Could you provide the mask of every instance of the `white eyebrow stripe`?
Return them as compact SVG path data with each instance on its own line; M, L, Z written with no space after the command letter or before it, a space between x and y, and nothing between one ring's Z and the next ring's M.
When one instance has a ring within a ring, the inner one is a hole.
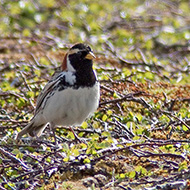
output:
M79 49L73 49L69 51L68 54L69 55L76 53L80 51Z

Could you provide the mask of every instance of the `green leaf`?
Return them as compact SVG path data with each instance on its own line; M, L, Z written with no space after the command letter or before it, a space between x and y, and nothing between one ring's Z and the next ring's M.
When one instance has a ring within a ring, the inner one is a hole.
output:
M17 157L15 158L23 158L24 154L19 151L19 149L15 149L11 152Z
M127 176L132 179L135 178L136 175L136 171L131 171L127 173Z
M144 130L143 128L138 128L140 129L136 129L135 131L137 135L142 135L142 134Z
M134 138L133 136L133 140L139 140L141 138L139 136L135 136Z
M150 80L153 80L155 75L154 74L150 72L146 72L145 75L146 78Z
M179 169L177 170L181 171L187 169L188 169L188 165L186 160L182 161L184 162L179 163Z
M142 114L138 113L134 116L139 120L137 121L141 122L143 118Z
M188 131L189 129L184 125L182 125L183 132L184 131Z
M39 0L40 3L45 7L49 7L50 8L54 6L55 4L55 0Z
M74 156L78 156L80 154L78 149L74 148L73 150L72 148L72 153Z
M91 137L93 141L96 140L100 139L99 138L99 135L96 133L94 133Z
M109 116L113 114L113 111L112 110L108 110L106 113L108 114L106 115L110 115Z
M122 173L118 176L123 179L125 178L125 174L123 173Z
M104 133L103 131L101 135L105 137L109 137L110 135L111 134L107 131L104 131Z
M81 126L82 129L87 129L88 127L88 123L87 122L83 122Z
M90 163L91 162L89 158L85 158L83 162L86 163Z
M47 159L46 157L46 162L51 163L52 160L49 156Z
M25 28L22 32L23 36L27 37L31 36L31 31L29 29Z
M108 117L105 113L102 117L102 121L106 121Z

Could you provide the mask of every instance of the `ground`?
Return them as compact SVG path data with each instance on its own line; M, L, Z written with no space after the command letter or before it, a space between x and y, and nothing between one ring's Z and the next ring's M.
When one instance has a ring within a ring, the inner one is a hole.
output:
M190 189L190 105L190 67L189 44L190 34L188 29L189 13L189 1L183 1L111 1L92 2L86 1L42 1L37 2L25 1L2 3L3 10L1 15L4 19L0 28L2 35L0 42L0 127L0 189L66 189L70 190L85 189L145 189L149 190L158 189ZM94 67L101 85L101 97L98 110L80 126L75 128L76 133L84 140L80 142L76 141L68 127L60 126L56 129L57 145L54 144L54 139L49 128L47 128L40 139L32 139L25 135L19 143L14 140L15 136L29 121L33 114L37 97L44 86L54 72L60 65L67 50L76 42L86 42L94 49L95 58Z

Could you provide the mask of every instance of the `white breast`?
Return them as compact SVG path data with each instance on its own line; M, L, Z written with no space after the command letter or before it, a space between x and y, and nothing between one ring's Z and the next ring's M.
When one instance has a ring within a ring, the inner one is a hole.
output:
M54 124L55 125L59 125L68 126L79 125L97 109L99 102L100 94L99 83L96 83L93 87L87 88L87 87L75 89L72 88L68 88L61 91L56 91L47 101L41 116L48 122L50 122Z

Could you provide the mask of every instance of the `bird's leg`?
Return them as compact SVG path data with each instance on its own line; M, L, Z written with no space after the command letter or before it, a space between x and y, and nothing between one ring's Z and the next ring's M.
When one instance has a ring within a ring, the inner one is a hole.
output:
M82 142L80 138L78 136L74 131L72 127L70 125L69 128L73 134L75 138L75 140L77 140L81 143Z
M57 142L55 132L56 131L55 126L53 123L49 123L50 129L52 131L54 140L54 144L57 145Z
M54 128L52 128L53 135L54 139L54 144L57 145L57 142L55 133L56 129Z

